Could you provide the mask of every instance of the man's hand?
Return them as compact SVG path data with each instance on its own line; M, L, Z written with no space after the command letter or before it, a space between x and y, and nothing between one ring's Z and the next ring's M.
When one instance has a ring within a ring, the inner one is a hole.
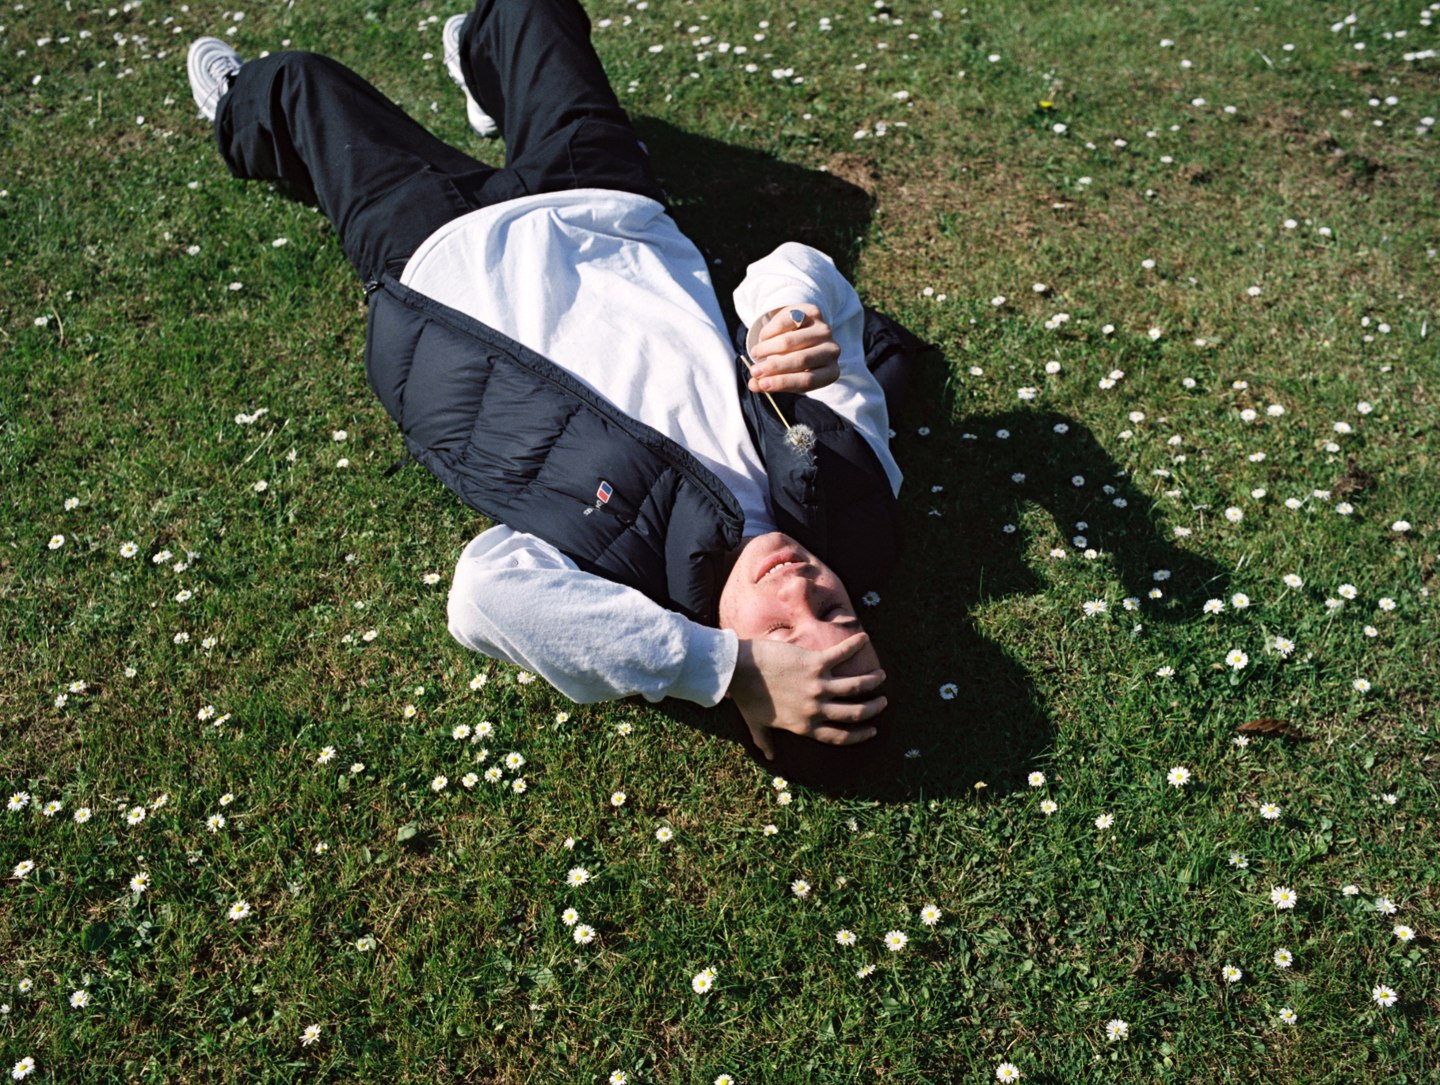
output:
M771 728L793 732L827 744L846 745L865 741L875 736L876 728L863 725L886 708L884 696L859 697L873 693L886 679L882 669L847 677L834 677L833 669L856 654L869 642L868 634L861 632L824 651L814 651L789 643L763 639L739 641L739 651L729 693L738 706L756 744L769 761L775 757Z
M840 349L816 305L803 304L776 310L768 316L749 352L754 363L749 384L750 391L805 393L824 387L838 379ZM803 318L798 326L791 313L799 313Z

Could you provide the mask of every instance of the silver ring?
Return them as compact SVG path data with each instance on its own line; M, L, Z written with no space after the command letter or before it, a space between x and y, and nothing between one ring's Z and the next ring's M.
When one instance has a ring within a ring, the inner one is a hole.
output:
M803 325L806 314L802 311L798 309L790 309L789 316L797 329Z

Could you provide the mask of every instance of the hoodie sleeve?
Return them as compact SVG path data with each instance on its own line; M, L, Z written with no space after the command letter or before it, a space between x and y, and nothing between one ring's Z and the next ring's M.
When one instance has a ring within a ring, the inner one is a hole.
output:
M497 525L471 541L458 561L448 600L448 630L464 646L538 674L570 699L585 704L638 694L655 703L669 696L707 706L717 705L728 688L736 662L738 641L734 633L701 625L663 608L638 591L582 571L559 550L536 537Z
M751 265L733 297L737 316L748 327L778 309L808 303L818 307L840 349L840 376L831 384L807 394L824 403L856 427L871 445L885 470L894 492L898 494L903 476L889 449L889 418L884 393L868 367L863 348L864 310L856 291L826 255L809 246L789 241Z

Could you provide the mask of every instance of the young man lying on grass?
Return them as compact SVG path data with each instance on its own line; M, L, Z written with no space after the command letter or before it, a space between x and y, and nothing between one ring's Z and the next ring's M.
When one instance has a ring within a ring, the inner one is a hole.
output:
M446 66L465 92L470 125L482 136L504 135L507 165L490 167L439 141L353 72L325 56L289 51L246 62L217 38L198 38L188 56L192 91L234 176L272 181L326 213L369 298L368 380L400 427L410 452L470 505L497 522L464 548L449 597L449 629L465 646L538 673L575 701L676 697L708 706L733 697L758 748L773 758L772 728L843 746L873 737L884 675L851 597L881 583L897 557L895 498L902 476L889 450L886 395L876 374L892 374L920 344L864 306L828 258L807 246L786 243L752 266L733 298L754 365L736 355L701 252L675 226L649 162L590 45L588 20L576 0L484 0L445 24Z

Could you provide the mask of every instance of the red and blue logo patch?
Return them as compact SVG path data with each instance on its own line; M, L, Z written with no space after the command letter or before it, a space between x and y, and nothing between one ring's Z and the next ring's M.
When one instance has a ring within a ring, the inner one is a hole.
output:
M584 509L584 515L590 515L606 506L613 495L614 491L609 481L601 480L595 493L595 501L593 505Z

